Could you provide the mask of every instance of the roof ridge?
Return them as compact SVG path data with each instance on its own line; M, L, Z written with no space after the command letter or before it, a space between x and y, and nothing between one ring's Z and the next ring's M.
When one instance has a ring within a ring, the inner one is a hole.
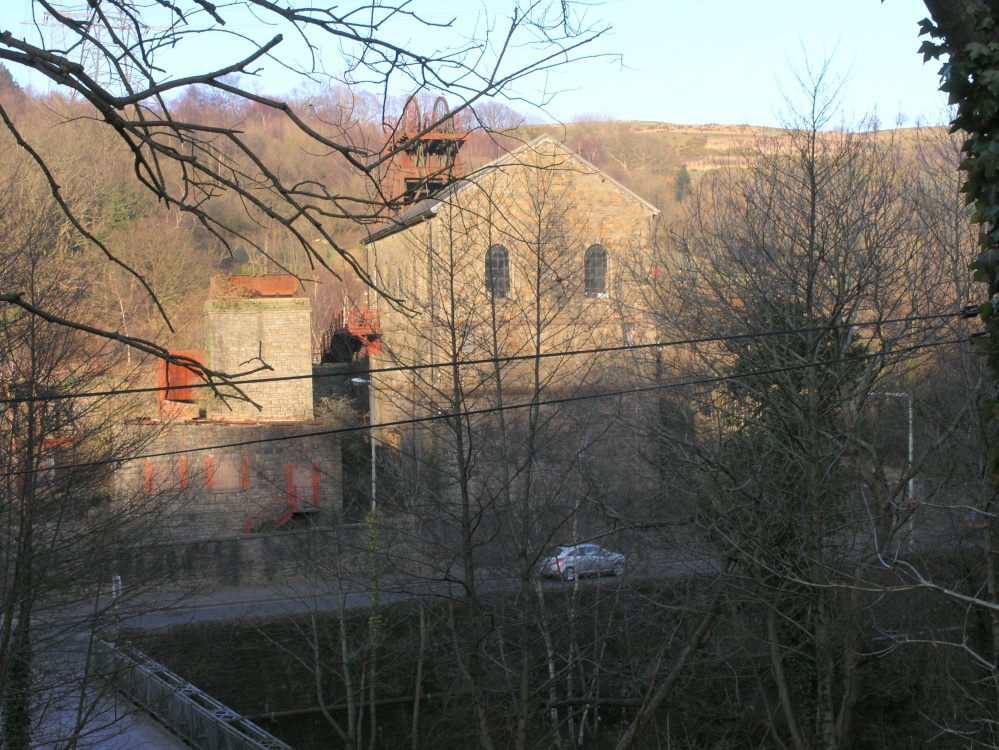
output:
M363 246L427 220L437 213L439 206L455 197L494 171L510 164L519 156L546 141L550 142L563 152L600 177L610 182L617 188L652 211L656 216L660 213L659 209L574 151L563 142L544 132L538 136L477 169L474 174L461 177L443 188L439 192L416 203L407 211L390 219L390 223L373 232L360 241Z

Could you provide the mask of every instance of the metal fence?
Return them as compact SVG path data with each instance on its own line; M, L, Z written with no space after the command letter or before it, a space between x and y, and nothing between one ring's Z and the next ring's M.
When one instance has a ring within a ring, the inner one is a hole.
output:
M119 647L104 640L95 639L95 654L98 673L131 701L196 750L293 750L289 746L138 651Z

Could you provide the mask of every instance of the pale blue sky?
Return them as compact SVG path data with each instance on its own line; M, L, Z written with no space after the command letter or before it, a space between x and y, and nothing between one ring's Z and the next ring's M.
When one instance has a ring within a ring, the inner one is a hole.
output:
M613 34L599 44L603 50L624 52L624 67L595 61L580 63L564 78L568 86L576 76L576 90L562 96L551 109L563 119L586 112L611 114L615 119L638 119L682 123L777 124L775 114L783 105L779 81L789 82L791 64L799 65L805 56L819 61L835 51L834 67L849 74L845 106L852 120L875 109L882 122L889 125L902 113L911 121L919 117L938 120L946 102L937 89L939 63L922 63L918 22L929 15L921 0L810 0L610 0L596 9L614 26Z
M919 54L918 21L928 14L921 0L670 0L607 0L590 3L585 16L593 23L607 22L613 30L593 45L592 53L622 56L622 60L600 59L579 61L534 84L562 91L546 108L551 117L565 122L591 115L624 120L650 120L676 123L777 124L782 107L781 82L791 83L791 69L806 57L820 61L834 52L834 67L849 78L845 101L845 119L852 122L875 109L883 125L893 124L901 113L910 125L918 119L941 122L944 102L937 90L937 63L924 64ZM455 19L458 26L478 23L483 9L499 18L512 1L416 0L412 5L434 22ZM193 64L232 62L237 50L217 43L184 48L167 65L177 75L189 74ZM290 86L292 80L271 66L262 88L272 91ZM269 38L276 30L251 21L234 26L240 33ZM340 64L336 49L328 49L324 61L331 72ZM26 19L30 0L0 0L0 5L20 6ZM31 27L16 23L16 35L30 35ZM23 71L12 70L20 81L28 81ZM294 55L293 40L282 45ZM397 30L403 37L409 31L402 25ZM528 84L520 89L532 97Z

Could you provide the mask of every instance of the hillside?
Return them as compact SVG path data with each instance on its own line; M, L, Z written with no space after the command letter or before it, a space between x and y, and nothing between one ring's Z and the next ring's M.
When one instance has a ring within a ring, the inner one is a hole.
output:
M85 104L54 95L6 90L3 103L26 138L46 160L81 225L148 280L159 296L177 332L164 340L164 323L135 278L106 261L66 218L54 213L54 220L62 223L55 252L64 255L68 274L93 291L88 300L93 316L107 326L182 348L198 344L201 338L201 308L210 275L221 268L265 272L288 270L314 282L307 285L320 320L363 294L363 284L332 248L320 242L311 248L316 257L307 260L300 244L259 208L244 206L229 193L214 190L207 210L236 231L230 234L212 232L189 216L168 210L135 181L130 152L100 130ZM686 125L650 122L599 122L513 127L520 117L505 109L493 124L505 135L474 131L462 154L472 168L487 163L509 149L544 132L564 142L590 162L661 209L667 218L678 214L676 176L685 165L694 183L712 170L741 166L754 140L781 132L743 125ZM287 118L272 110L195 90L177 103L177 113L192 120L239 128L243 141L279 167L285 180L321 184L324 191L345 196L345 204L369 213L365 220L331 216L319 217L341 247L364 261L358 242L380 220L363 205L372 186L328 154L316 152ZM363 108L354 92L331 90L306 94L293 103L300 116L319 130L342 129L358 147L376 150L384 144L380 102L364 100ZM30 160L6 131L0 137L0 181L17 183L34 200L44 202L48 189ZM206 150L223 171L240 156L233 149ZM906 147L919 139L911 129L884 132ZM326 262L339 279L321 266Z
M650 122L607 121L551 126L535 126L524 129L530 135L546 132L563 141L583 157L659 207L668 215L676 208L674 189L677 172L685 165L694 180L713 170L744 166L746 155L757 141L779 135L782 130L745 125L690 125ZM895 141L902 154L911 155L928 131L915 128L881 130L881 137ZM938 135L947 131L945 127L930 129Z

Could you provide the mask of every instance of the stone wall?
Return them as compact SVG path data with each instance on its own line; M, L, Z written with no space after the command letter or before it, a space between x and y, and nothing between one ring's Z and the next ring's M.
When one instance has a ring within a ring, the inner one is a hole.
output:
M653 342L660 335L641 289L655 274L650 264L655 208L551 139L544 139L476 178L473 186L447 196L423 222L371 242L374 275L379 289L407 302L405 311L381 304L382 355L370 357L373 368L435 364L452 360L489 359L497 346L501 355L531 355L538 340L545 355ZM540 363L547 393L554 396L618 385L632 377L630 360L620 353L548 356ZM432 371L395 371L375 376L380 423L434 412L428 394L447 391L448 367ZM493 299L486 287L485 258L488 247L500 243L509 251L510 290L503 298ZM586 295L584 254L593 244L605 246L608 256L606 287L600 295ZM533 362L504 364L504 387L510 396L533 381ZM466 367L467 382L482 382L478 394L490 400L488 366L478 376ZM541 330L536 319L540 308Z
M116 571L130 588L173 587L207 593L221 586L290 585L319 581L343 580L354 590L363 589L369 577L370 545L372 537L366 524L344 524L334 527L282 530L276 532L189 540L161 541L127 547L119 556ZM407 519L390 519L382 522L377 535L381 572L387 579L422 580L434 577L433 562L448 558L438 549L440 530L423 528L418 522Z
M325 398L344 398L356 400L360 411L366 408L364 396L366 392L365 384L358 384L350 382L352 378L363 379L367 377L366 371L356 376L355 371L364 369L354 363L323 363L313 365L313 397L316 402Z
M256 518L258 526L267 528L268 520L278 516L292 493L299 505L309 510L290 522L324 526L337 524L343 511L340 440L334 435L310 435L325 430L320 423L281 424L223 423L196 420L172 424L146 424L129 426L145 436L143 452L151 457L126 463L116 474L116 495L122 503L132 498L161 498L163 512L154 535L174 539L209 539L218 535L240 534L248 518Z
M313 418L311 332L311 308L308 298L245 298L208 299L205 305L206 351L209 368L230 374L248 371L266 364L272 370L263 370L240 380L283 378L296 378L241 386L246 396L261 408L245 401L233 400L215 410L220 415L228 418L309 420Z

